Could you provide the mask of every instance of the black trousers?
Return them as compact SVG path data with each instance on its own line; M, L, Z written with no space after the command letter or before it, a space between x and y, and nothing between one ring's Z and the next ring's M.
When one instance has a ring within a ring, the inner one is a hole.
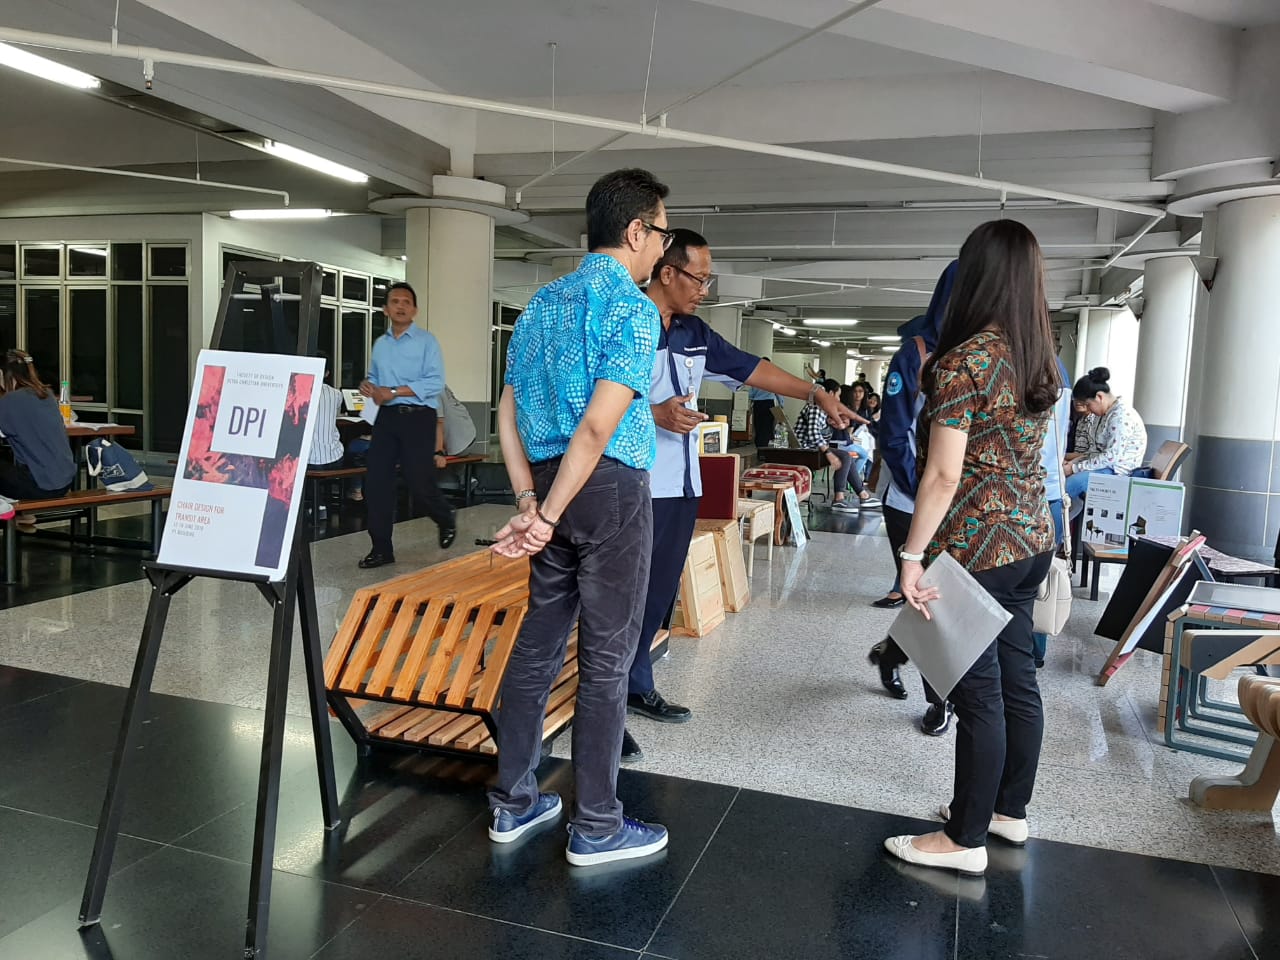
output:
M671 612L694 530L700 498L669 497L652 499L653 539L645 604L635 657L630 670L628 685L628 693L645 694L655 689L651 653L653 637Z
M1042 742L1044 721L1033 651L1033 607L1038 588L1048 574L1052 551L972 575L1013 618L964 676L950 696L957 713L956 760L951 818L943 830L957 844L968 847L984 846L992 814L1023 819L1033 791Z
M622 827L622 807L615 792L625 719L627 673L634 657L648 580L653 525L648 474L604 458L563 514L550 543L530 560L529 606L504 674L497 728L499 748L497 781L489 796L491 807L524 815L539 797L535 770L540 757L544 716L550 689L563 664L568 636L577 619L579 684L572 734L572 758L575 780L576 804L572 823L585 836L598 838L614 834ZM559 459L534 465L534 485L540 500L547 495L560 465Z
M437 486L434 459L437 413L433 407L412 405L383 405L375 421L371 443L367 456L367 474L365 487L368 527L374 554L393 555L392 532L396 502L396 466L399 465L411 493L412 508L415 514L424 512L442 528L452 527L455 522L453 510Z
M37 485L28 468L24 465L5 460L0 460L0 495L10 500L35 499L49 499L59 497L66 493L70 486L54 490L43 489Z
M774 400L757 400L752 402L753 420L755 444L757 448L766 447L770 444L774 435L774 423L772 409L775 404Z
M900 577L902 562L898 554L908 538L913 514L893 508L885 504L882 509L887 536L890 544L895 569ZM885 650L881 656L881 663L889 666L900 667L908 662L908 657L891 637L885 637ZM922 676L922 685L925 697L930 704L939 705L944 702L942 698Z

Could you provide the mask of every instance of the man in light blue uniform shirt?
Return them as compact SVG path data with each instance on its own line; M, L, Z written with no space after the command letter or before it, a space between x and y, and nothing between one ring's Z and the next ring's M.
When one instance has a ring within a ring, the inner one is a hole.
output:
M365 570L394 562L392 531L396 497L396 466L400 467L411 492L414 508L427 513L438 525L440 547L448 548L456 538L456 516L435 482L435 447L438 397L445 386L444 363L435 335L413 323L417 312L417 294L408 283L395 283L389 288L384 311L390 323L386 332L374 342L368 377L362 384L359 391L377 405L378 412L367 457L367 477L364 490L372 549L358 565Z
M616 786L626 707L626 677L636 646L648 577L652 530L649 473L655 454L655 428L647 397L660 327L657 309L639 288L670 241L663 201L668 189L646 171L631 169L605 175L591 188L586 205L589 253L577 270L540 289L516 322L507 355L506 382L499 405L499 429L503 454L519 512L497 535L494 551L509 557L529 556L529 605L504 674L497 726L498 774L488 800L494 817L488 834L495 843L513 843L535 826L559 818L563 805L555 793L540 793L535 771L540 759L549 691L563 667L568 636L578 622L578 680L571 747L576 795L566 857L572 866L586 866L656 854L667 845L667 829L624 817Z
M672 243L654 269L647 291L663 320L648 395L657 429L657 452L652 481L653 541L643 619L628 684L627 711L661 722L678 723L691 719L691 710L666 701L655 688L650 652L653 638L672 608L692 536L702 490L695 427L708 418L696 408L696 398L704 379L716 380L735 390L744 383L775 396L785 395L817 402L832 421L843 427L854 416L836 397L731 344L694 314L713 283L711 253L705 238L690 229L676 229ZM626 763L642 758L640 747L629 734L624 737L622 758Z

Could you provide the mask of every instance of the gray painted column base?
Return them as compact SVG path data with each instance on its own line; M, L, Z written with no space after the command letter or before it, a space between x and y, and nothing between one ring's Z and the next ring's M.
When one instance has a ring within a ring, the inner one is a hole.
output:
M1224 552L1249 559L1271 562L1274 558L1280 521L1280 444L1273 441L1203 436L1196 438L1194 475L1188 485L1188 523L1207 536L1210 545Z

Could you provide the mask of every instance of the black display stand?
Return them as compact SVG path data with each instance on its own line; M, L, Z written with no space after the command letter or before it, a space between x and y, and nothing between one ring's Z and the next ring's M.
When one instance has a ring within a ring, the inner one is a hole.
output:
M274 609L244 952L246 960L265 957L266 950L291 651L295 611L300 618L307 687L325 831L331 831L340 824L310 547L304 536L305 525L296 517L292 550L284 581L273 581L264 576L148 563L143 568L152 588L113 759L79 915L81 928L99 924L124 806L123 782L126 759L136 750L172 597L198 577L252 583ZM321 274L316 264L248 262L230 264L211 348L300 355L315 354ZM283 305L298 301L297 314Z

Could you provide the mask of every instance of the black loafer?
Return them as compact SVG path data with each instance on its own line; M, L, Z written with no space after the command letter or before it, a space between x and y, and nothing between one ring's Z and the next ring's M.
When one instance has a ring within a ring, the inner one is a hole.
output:
M624 729L623 739L620 757L620 762L624 764L628 764L637 762L643 759L644 755L642 749L628 731Z
M875 645L868 654L868 661L879 669L881 684L888 693L896 699L904 700L908 698L908 693L900 678L899 668L882 662L882 656L885 644L882 642Z
M441 549L447 549L455 542L457 534L456 524L448 527L441 527L439 530L439 545Z
M887 595L871 603L873 607L884 609L895 609L905 605L905 597L900 595L896 598Z
M391 555L386 555L372 552L359 561L358 566L362 569L371 569L395 563L395 558Z
M691 720L692 714L688 708L667 702L657 691L654 690L645 695L629 694L627 700L627 711L656 721L670 723L683 723Z
M921 722L921 731L931 736L943 736L950 728L954 712L954 706L949 702L942 705L931 704L927 710Z

